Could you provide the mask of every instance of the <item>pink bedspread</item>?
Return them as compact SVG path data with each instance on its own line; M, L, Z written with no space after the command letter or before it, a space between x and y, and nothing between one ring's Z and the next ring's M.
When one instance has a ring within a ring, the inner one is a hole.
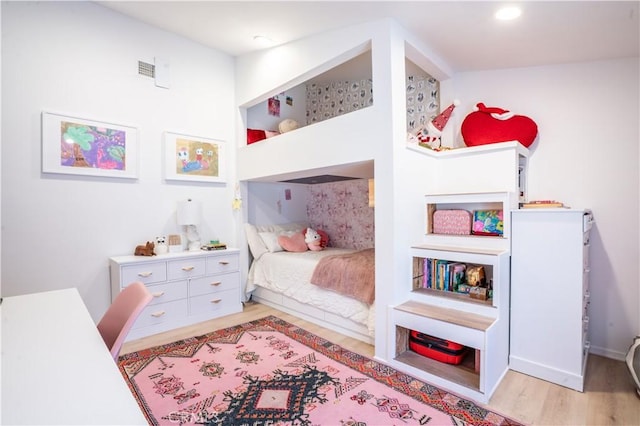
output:
M350 297L368 304L372 304L375 299L375 253L374 249L366 249L352 253L339 255L333 255L322 258L314 270L310 283L325 289L334 291L343 295Z

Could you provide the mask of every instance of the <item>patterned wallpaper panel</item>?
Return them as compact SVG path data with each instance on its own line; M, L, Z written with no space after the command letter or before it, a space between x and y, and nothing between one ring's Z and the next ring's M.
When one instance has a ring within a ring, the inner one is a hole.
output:
M329 245L333 247L361 249L374 247L374 209L368 206L368 181L364 179L352 180L313 185L309 185L310 191L309 200L307 206L307 214L311 228L324 230L329 235L330 241Z
M408 76L406 83L407 111L407 131L412 133L425 125L439 114L439 83L435 78L428 76Z
M306 86L306 124L308 125L350 112L373 105L373 92L371 79L344 81L337 81L326 83L311 83ZM438 115L440 107L439 102L439 82L434 78L428 75L407 76L406 86L407 112L407 131L412 132L422 127Z
M343 81L337 81L325 83L314 83L308 84L306 92L307 96L306 102L307 116L306 125L318 122L366 107L373 105L372 82L371 78L363 80Z

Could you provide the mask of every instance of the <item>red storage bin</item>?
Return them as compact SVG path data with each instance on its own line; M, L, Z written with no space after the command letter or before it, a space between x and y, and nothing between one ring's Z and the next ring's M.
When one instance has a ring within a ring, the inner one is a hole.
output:
M437 360L445 363L457 365L461 363L468 350L468 348L460 344L432 336L413 330L410 331L409 347L411 350L423 356Z

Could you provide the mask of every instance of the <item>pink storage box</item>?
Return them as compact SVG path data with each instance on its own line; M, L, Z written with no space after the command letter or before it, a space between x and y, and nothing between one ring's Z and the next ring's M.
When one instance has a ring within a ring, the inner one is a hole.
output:
M465 210L436 210L433 214L433 222L432 233L437 234L464 235L471 235L472 223L472 216L470 212Z

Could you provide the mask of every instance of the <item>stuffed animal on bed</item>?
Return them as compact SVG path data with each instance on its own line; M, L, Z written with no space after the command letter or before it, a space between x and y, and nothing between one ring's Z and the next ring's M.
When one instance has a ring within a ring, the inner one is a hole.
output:
M307 228L305 235L305 242L310 250L315 251L319 251L323 250L321 239L321 235L315 230L311 228Z

